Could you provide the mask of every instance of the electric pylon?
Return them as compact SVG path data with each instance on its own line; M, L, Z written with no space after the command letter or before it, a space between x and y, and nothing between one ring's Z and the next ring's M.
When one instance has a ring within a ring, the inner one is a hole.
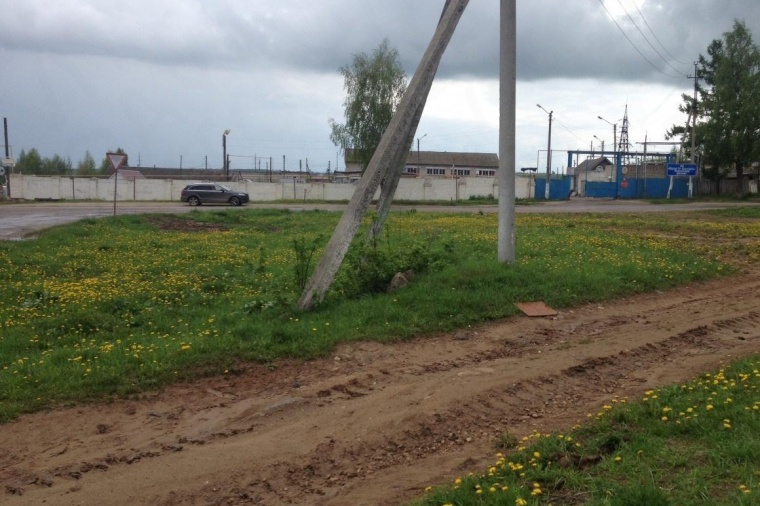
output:
M628 109L627 104L626 104L624 117L622 123L619 141L617 148L618 151L628 152L630 147L629 138L629 132Z

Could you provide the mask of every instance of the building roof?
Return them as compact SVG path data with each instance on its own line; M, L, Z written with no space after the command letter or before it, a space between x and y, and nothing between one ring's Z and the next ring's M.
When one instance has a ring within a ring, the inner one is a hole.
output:
M146 178L139 170L129 169L119 169L118 174L120 179L133 180ZM111 179L114 178L115 175L111 175Z
M614 165L607 157L599 157L601 158L588 159L582 162L576 167L572 167L568 168L568 174L573 175L593 170L600 166Z
M491 168L498 169L499 165L498 155L494 153L460 152L444 152L420 151L418 159L417 152L412 151L407 158L407 164L417 164L419 159L419 164L424 165L430 165L472 167Z
M411 150L406 161L407 165L439 166L448 167L454 166L459 167L484 168L498 169L499 165L498 155L493 153L456 152L419 151ZM345 150L345 158L346 164L353 163L358 163L353 149L349 148Z

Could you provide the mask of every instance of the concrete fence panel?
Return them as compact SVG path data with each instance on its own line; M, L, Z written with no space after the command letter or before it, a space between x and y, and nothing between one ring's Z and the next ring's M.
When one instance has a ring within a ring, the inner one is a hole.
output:
M27 200L93 200L112 201L114 197L114 179L87 177L33 176L14 174L11 178L11 195L15 198ZM493 177L428 178L401 178L394 200L435 201L467 200L471 197L498 196L498 185ZM252 202L263 202L281 200L305 200L348 201L353 195L356 185L345 183L305 182L295 179L284 179L275 183L247 181L224 183L231 188L249 193ZM160 179L119 179L116 185L118 201L179 201L182 189L187 185L203 181ZM519 177L516 182L516 198L526 199L532 196L530 179ZM379 189L374 198L379 198Z

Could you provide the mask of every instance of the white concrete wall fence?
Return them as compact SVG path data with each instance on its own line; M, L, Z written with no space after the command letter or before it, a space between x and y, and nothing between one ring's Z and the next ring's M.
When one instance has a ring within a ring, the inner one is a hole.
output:
M97 178L77 178L57 176L32 176L15 174L10 177L11 196L15 199L28 200L94 200L113 201L115 186L117 191L117 201L179 201L181 190L187 185L201 181L153 179L118 180L116 186L113 179ZM498 188L496 178L480 177L463 177L457 178L401 178L394 200L435 201L467 200L472 196L498 196ZM248 193L252 202L262 202L282 200L307 200L346 201L351 199L355 188L354 184L317 182L306 183L295 180L284 179L279 182L270 183L246 181L224 183L231 188ZM533 198L533 180L527 177L516 177L516 194L519 199Z

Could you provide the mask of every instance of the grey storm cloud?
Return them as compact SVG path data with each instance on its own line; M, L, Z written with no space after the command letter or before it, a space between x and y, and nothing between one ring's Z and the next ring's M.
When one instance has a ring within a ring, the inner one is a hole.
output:
M145 165L200 167L221 165L220 134L232 128L228 146L240 168L263 153L296 168L302 159L320 160L322 168L339 163L337 149L329 140L328 117L341 118L343 93L339 68L350 63L353 54L372 51L385 37L398 49L406 72L412 75L440 17L445 0L0 0L0 58L4 65L0 88L2 116L10 118L10 144L15 153L37 147L43 155L68 155L75 164L88 149L97 154L121 146ZM692 62L739 19L744 20L760 44L760 0L518 0L518 163L536 165L536 150L545 147L547 119L535 102L554 110L557 127L553 138L559 147L587 146L596 134L611 143L613 134L597 117L620 118L629 102L633 136L657 135L684 119L678 109L680 94L691 89ZM483 151L496 150L498 127L499 0L471 0L444 58L421 124L427 149Z
M0 47L16 51L114 57L148 62L155 65L218 68L286 68L333 74L357 52L371 50L386 36L400 52L406 71L413 72L435 26L444 2L440 0L323 0L318 2L299 0L246 1L240 0L137 0L133 1L77 0L50 2L43 0L1 0ZM599 0L518 1L518 78L524 80L590 77L613 80L666 80L688 73L691 64L711 41L730 29L734 18L744 19L755 33L760 32L760 1L750 0L605 0L609 10L616 14L617 27ZM441 77L497 78L498 72L498 39L499 3L494 0L472 0L441 67Z

